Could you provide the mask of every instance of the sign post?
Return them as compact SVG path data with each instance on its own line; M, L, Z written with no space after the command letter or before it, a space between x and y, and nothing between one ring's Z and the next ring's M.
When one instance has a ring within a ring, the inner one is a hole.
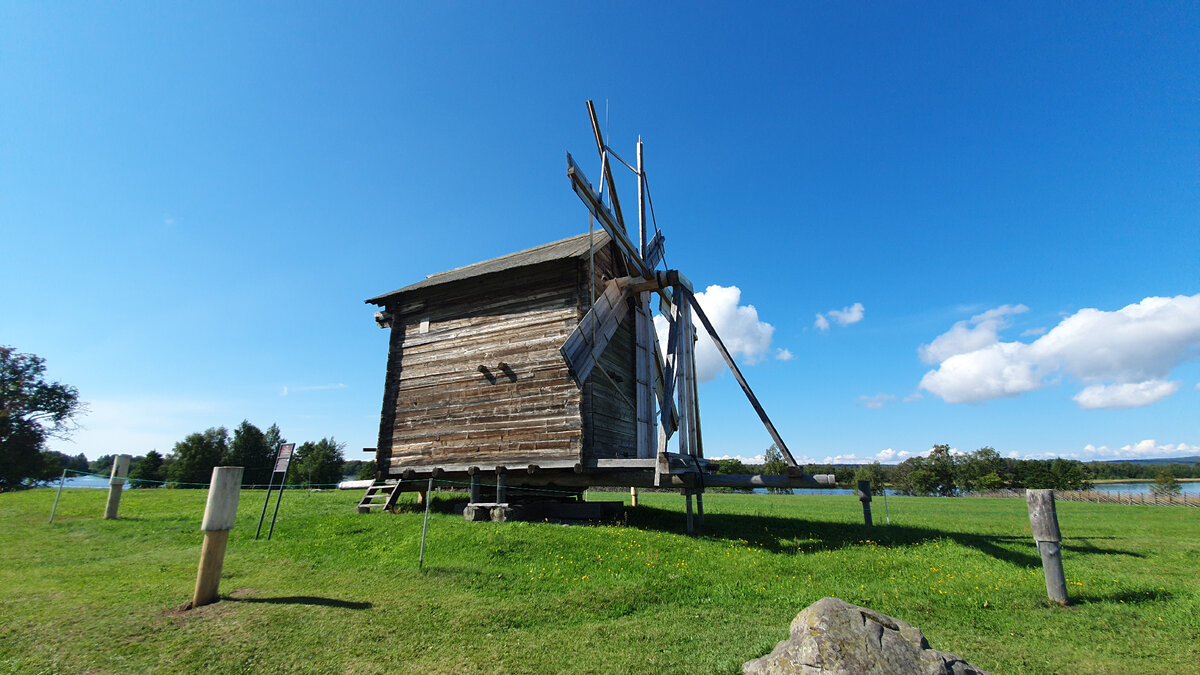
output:
M261 528L264 520L276 474L283 473L279 486L279 493L270 529L268 535L268 541L272 534L287 476L289 466L295 447L295 443L287 443L280 445L268 485L268 489L255 537L257 541L261 532Z

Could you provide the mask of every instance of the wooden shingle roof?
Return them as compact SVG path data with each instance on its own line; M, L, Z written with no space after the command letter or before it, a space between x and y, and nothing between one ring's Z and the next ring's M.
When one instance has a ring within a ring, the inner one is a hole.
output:
M559 260L587 257L589 250L595 251L609 243L610 239L609 235L601 229L597 230L473 264L430 275L420 282L368 299L365 303L383 306L387 300L401 294L434 287L445 284Z

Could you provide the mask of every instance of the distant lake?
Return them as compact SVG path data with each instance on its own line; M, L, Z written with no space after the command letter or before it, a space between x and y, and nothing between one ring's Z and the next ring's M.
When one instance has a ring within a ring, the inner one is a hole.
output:
M1154 484L1151 480L1146 482L1124 483L1112 483L1094 484L1093 490L1098 492L1123 495L1134 494L1150 494ZM1200 482L1179 482L1178 484L1182 489L1182 496L1200 496Z

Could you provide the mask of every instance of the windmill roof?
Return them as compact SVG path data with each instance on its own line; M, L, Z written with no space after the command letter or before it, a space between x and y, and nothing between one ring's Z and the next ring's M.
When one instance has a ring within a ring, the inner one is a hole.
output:
M610 241L609 235L604 231L599 229L589 233L585 233L473 264L430 275L423 280L405 287L365 300L367 304L383 305L386 300L397 295L450 283L558 260L584 257L592 250L599 249Z

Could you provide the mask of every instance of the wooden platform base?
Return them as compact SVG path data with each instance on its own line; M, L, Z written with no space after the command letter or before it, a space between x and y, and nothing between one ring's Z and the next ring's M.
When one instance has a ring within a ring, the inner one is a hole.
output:
M536 522L549 520L553 522L564 521L584 521L605 522L615 520L620 514L624 506L623 502L609 501L577 502L573 501L545 501L529 503L474 503L466 505L463 511L463 518L469 522L504 522L517 521Z

